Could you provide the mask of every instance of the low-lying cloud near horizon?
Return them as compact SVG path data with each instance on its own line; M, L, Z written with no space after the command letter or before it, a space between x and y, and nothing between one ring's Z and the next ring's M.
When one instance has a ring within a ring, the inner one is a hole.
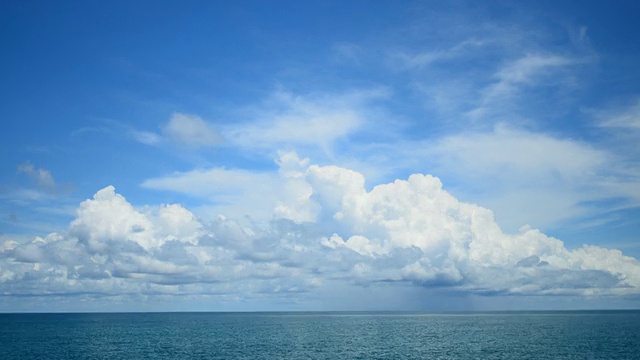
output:
M253 222L246 219L221 216L214 219L197 218L190 210L178 205L134 207L112 186L105 187L78 207L75 218L66 230L23 243L7 240L0 246L0 283L4 296L59 295L107 296L120 295L189 295L289 296L326 290L338 283L354 286L373 287L395 285L435 288L480 295L571 295L579 296L640 295L640 261L615 250L588 245L569 250L562 241L527 226L512 235L501 230L491 210L458 200L444 189L440 180L432 175L414 174L406 179L378 185L367 191L362 173L342 167L314 165L292 152L280 153L279 171L261 174L252 182L250 172L244 173L242 187L268 183L270 194L259 206L270 214L269 222ZM180 174L164 182L146 182L145 187L166 188L180 183Z

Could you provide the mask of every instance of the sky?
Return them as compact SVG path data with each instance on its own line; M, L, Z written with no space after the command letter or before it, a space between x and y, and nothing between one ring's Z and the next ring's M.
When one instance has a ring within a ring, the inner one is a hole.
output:
M640 308L640 46L639 3L631 1L331 1L140 1L0 1L0 105L3 115L0 144L0 312L81 311L480 310Z

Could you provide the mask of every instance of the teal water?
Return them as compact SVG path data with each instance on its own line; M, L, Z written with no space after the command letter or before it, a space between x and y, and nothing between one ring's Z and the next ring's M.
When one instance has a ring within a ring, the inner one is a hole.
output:
M534 312L435 314L413 313L153 313L57 314L0 314L0 358L5 359L313 359L640 359L640 311L605 311L601 312Z

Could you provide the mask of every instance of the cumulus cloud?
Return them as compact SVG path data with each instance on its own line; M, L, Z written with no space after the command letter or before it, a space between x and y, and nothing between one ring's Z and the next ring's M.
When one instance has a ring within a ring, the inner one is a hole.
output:
M120 195L116 193L114 187L110 186L97 192L92 199L81 203L75 219L70 225L69 234L74 237L90 251L99 253L107 251L110 245L122 243L130 243L139 245L146 250L159 247L168 241L177 241L195 243L199 234L199 224L191 213L178 205L162 206L154 216L149 216L137 211Z
M246 225L223 215L205 222L180 205L135 208L110 185L79 205L75 219L66 231L24 242L6 241L0 249L0 287L5 296L77 293L122 294L235 294L242 297L295 295L318 291L339 283L375 287L379 284L397 284L441 288L481 295L638 295L640 291L640 262L617 251L587 245L571 251L560 241L531 228L523 228L516 234L503 233L489 209L459 201L444 189L439 179L429 175L418 174L365 190L363 174L346 168L314 165L292 153L282 153L280 161L281 171L273 175L281 178L279 194L291 193L273 205L271 221Z

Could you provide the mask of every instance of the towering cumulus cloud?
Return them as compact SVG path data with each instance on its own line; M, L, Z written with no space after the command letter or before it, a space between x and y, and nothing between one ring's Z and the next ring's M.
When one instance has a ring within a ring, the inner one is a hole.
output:
M435 287L482 295L640 295L640 262L617 251L588 245L569 251L560 240L549 237L537 230L524 227L516 234L506 234L499 228L490 210L459 201L444 189L439 179L429 175L418 174L366 190L364 175L346 168L312 165L291 153L281 155L279 172L272 174L281 188L273 190L282 197L273 204L271 221L250 225L222 216L213 220L199 219L181 205L135 208L110 185L79 205L76 217L66 231L23 243L7 240L0 248L0 282L5 296L78 293L85 294L234 294L247 297L257 294L291 294L318 291L341 283L358 286L387 286L394 283L419 287Z

